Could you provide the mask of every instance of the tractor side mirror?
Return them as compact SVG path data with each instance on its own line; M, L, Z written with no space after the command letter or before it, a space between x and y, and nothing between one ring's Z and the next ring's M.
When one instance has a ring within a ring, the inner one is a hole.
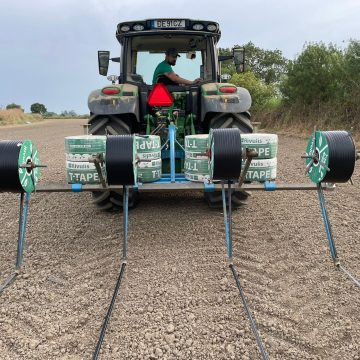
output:
M236 73L240 73L245 71L245 48L238 47L234 47L236 48L233 48L233 56L236 69Z
M110 57L110 51L98 51L98 60L99 74L105 76L107 75Z

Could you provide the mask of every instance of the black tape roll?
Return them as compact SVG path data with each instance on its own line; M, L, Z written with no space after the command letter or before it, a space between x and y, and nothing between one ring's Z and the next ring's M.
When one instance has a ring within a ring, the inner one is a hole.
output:
M135 155L134 150L134 136L130 135L111 135L107 137L106 144L106 165L107 181L109 185L134 185L136 181L136 178L134 170L134 159Z
M24 191L20 182L19 171L19 155L22 143L22 141L6 140L2 140L0 143L0 191L22 192Z
M339 183L343 183L349 181L354 171L356 159L356 152L355 145L350 133L343 131L326 131L322 133L324 133L327 140L329 151L329 162L328 166L330 170L326 175L322 181L324 182Z
M212 178L215 180L238 180L241 172L242 158L241 137L239 128L232 128L230 129L214 129L212 132L211 146L212 152L212 167L213 171Z

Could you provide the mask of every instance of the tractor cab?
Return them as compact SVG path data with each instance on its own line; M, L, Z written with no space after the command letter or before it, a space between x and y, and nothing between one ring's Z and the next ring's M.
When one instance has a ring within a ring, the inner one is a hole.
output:
M138 84L152 85L152 81L153 73L158 63L164 60L165 51L170 48L176 48L181 55L174 70L186 78L195 78L200 77L207 81L218 81L217 58L216 45L220 38L220 33L219 26L216 22L201 21L203 22L186 19L173 19L161 20L157 19L155 20L150 20L120 23L117 27L116 37L122 47L121 56L122 61L120 67L120 82L132 82ZM101 65L106 67L107 60L105 55L104 61Z

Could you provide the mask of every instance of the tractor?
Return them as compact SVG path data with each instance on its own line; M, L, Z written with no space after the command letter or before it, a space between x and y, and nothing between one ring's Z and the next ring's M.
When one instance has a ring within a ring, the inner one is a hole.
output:
M175 171L180 175L184 170L184 152L182 147L186 135L208 134L211 129L226 128L239 128L241 133L253 133L253 128L250 119L251 96L246 89L222 81L230 78L227 74L221 75L221 61L233 59L238 73L244 71L245 55L244 48L234 46L232 55L220 56L216 47L221 35L219 24L213 21L208 21L185 19L152 19L148 20L122 22L117 25L116 37L122 47L120 57L110 57L110 51L98 51L99 74L107 77L110 60L119 64L119 75L111 75L106 78L112 83L91 92L88 99L90 114L88 128L89 134L100 135L141 134L146 135L155 134L160 136L162 145L161 153L163 174L170 172L169 150L166 144L168 136L168 125L173 124L176 128ZM173 99L171 106L151 106L148 100L154 85L152 81L154 71L158 63L164 60L165 53L168 48L176 48L181 56L174 70L186 78L202 78L199 83L192 85L166 85ZM122 207L122 192L93 192L93 201L101 210L115 210ZM222 207L221 192L216 191L203 193L210 207ZM238 190L233 192L232 201L234 208L246 204L248 192ZM135 207L139 194L135 189L130 189L129 200L129 207Z

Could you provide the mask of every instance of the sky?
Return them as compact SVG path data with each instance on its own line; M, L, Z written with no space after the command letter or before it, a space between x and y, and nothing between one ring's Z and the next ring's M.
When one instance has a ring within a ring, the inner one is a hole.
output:
M106 85L108 81L98 74L97 57L97 50L110 50L112 56L119 56L120 46L115 37L116 26L119 22L152 18L187 18L213 20L220 24L222 36L218 46L227 47L252 41L255 45L265 49L280 49L289 60L295 58L302 50L306 42L330 42L344 47L349 39L360 39L360 0L174 0L19 0L0 0L0 107L4 108L8 104L14 102L21 105L28 112L32 103L37 102L43 103L49 111L60 112L64 110L73 110L80 114L88 114L87 97L91 91ZM118 64L112 63L109 68L109 74L118 74Z

